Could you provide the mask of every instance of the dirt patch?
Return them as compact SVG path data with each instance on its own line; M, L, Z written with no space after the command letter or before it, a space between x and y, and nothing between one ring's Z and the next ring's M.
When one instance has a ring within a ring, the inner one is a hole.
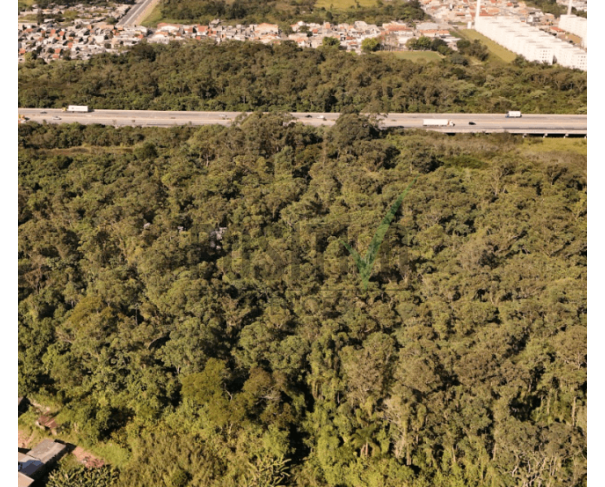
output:
M100 458L96 457L79 446L74 449L72 453L76 458L78 462L84 465L89 468L99 468L105 465L104 461Z
M30 449L32 445L31 444L34 437L34 433L30 434L26 433L25 431L19 430L18 433L18 448Z

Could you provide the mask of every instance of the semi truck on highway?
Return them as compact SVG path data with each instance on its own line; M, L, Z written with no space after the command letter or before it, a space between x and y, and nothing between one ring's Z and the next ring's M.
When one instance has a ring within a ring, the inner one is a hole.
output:
M522 116L522 115L521 111L510 111L506 114L506 118L521 118Z
M82 112L86 113L91 111L89 107L87 106L79 106L71 105L66 108L63 108L63 111L68 112L78 113L78 112L82 113Z
M443 119L426 119L424 120L423 121L423 126L441 127L446 126L455 126L455 125L451 120Z

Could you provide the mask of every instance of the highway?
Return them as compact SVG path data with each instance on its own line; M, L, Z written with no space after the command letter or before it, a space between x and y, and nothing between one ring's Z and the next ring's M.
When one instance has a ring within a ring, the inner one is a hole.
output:
M152 4L156 4L158 0L140 0L134 4L126 14L116 25L119 27L130 27L138 25L144 20L143 18L148 8L152 8Z
M525 115L521 118L506 118L504 114L414 114L391 113L379 117L381 129L395 127L434 130L447 133L488 133L507 132L517 134L563 135L587 135L587 115L557 115L551 114ZM89 113L68 113L58 109L43 109L19 108L19 114L34 122L97 124L119 126L166 127L178 125L209 125L213 124L230 125L240 112L151 111L135 110L95 110ZM332 126L339 117L339 113L292 113L293 118L302 123L315 126ZM423 127L424 119L448 119L455 125L446 127Z

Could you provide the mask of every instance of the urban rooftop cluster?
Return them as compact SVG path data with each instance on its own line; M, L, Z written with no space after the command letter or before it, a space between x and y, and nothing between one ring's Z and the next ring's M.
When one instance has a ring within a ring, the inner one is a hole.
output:
M40 23L33 22L31 11L21 18L29 21L19 23L18 34L18 60L23 63L26 54L30 52L47 62L64 58L85 60L96 54L107 53L117 54L145 39L152 43L166 43L191 39L211 39L218 43L230 40L261 42L267 44L291 40L301 47L316 48L322 45L324 37L336 38L342 47L350 51L361 52L361 42L368 38L379 38L392 50L403 50L410 39L422 36L442 38L451 48L456 49L457 38L451 36L447 26L426 22L415 25L399 22L391 22L379 26L361 21L335 25L327 22L322 24L299 22L291 26L292 33L286 35L276 24L224 25L218 18L207 25L190 25L159 23L155 30L140 26L120 26L115 23L128 12L128 5L106 8L77 5L72 7L56 7L40 10ZM69 22L58 21L67 11L72 13L73 20ZM114 19L108 24L108 18Z
M456 50L457 38L450 34L450 25L461 22L471 28L475 18L475 29L501 45L531 61L557 63L571 68L587 70L586 51L561 40L569 32L582 38L582 45L586 47L587 20L572 15L562 16L559 24L554 16L526 6L522 1L510 0L420 0L426 12L438 21L417 23L390 22L380 26L359 20L350 24L314 23L296 22L284 33L277 24L225 25L218 19L206 25L190 25L159 23L155 29L138 26L119 26L116 22L126 14L131 5L117 5L106 7L77 5L72 7L58 6L46 9L37 9L37 22L32 22L32 11L19 18L30 20L19 24L18 50L19 62L24 61L27 53L31 52L47 62L63 58L87 60L95 54L106 53L118 54L146 39L151 43L167 43L177 41L210 39L217 43L229 40L261 42L267 44L292 41L301 47L316 48L322 45L325 38L334 38L340 42L341 47L349 51L360 53L364 39L378 38L386 50L405 50L409 40L423 36L443 39L451 49Z
M290 40L302 47L316 48L323 44L323 39L327 37L333 38L339 41L341 46L349 51L360 52L362 40L369 38L383 38L393 49L404 49L405 45L410 39L421 36L432 37L439 37L455 48L456 38L450 35L449 30L441 28L437 23L421 23L412 27L405 23L397 22L386 23L380 26L360 21L349 24L345 23L336 25L326 22L322 24L299 22L290 26L293 33L289 34L283 33L277 25L267 23L235 26L221 25L220 21L216 20L207 25L186 25L159 23L154 34L149 37L149 43L167 43L174 40L199 39L211 39L218 43L229 40L248 41L256 41L268 44Z
M512 0L482 0L480 7L480 16L509 16L514 17L521 21L536 25L547 25L552 24L555 20L555 16L548 13L543 13L540 9L529 7L522 1ZM429 15L438 21L445 22L461 23L466 24L473 21L476 13L477 4L477 0L419 0L422 5L423 10Z
M116 5L112 7L105 7L77 5L72 7L61 6L45 9L37 9L33 12L28 10L21 16L18 26L18 56L19 62L24 61L26 53L33 52L40 58L49 61L67 57L74 59L89 59L92 55L107 52L118 52L118 46L131 46L142 40L149 33L145 27L118 30L113 24L107 22L108 19L116 21L123 17L131 5ZM56 18L63 18L67 16L71 19L67 22L61 22ZM33 16L40 17L35 21L31 20Z
M475 22L475 27L477 31L513 52L523 56L528 60L551 64L555 62L566 67L587 71L587 53L583 49L571 45L544 32L537 28L510 17L478 17Z

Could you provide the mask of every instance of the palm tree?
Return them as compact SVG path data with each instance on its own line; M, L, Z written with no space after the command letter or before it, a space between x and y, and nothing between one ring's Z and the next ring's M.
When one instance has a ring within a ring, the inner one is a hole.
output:
M373 450L379 446L373 441L373 437L377 427L376 425L370 425L363 428L359 429L352 435L351 440L355 448L361 448L360 452L362 456L367 457L369 454L370 446Z

